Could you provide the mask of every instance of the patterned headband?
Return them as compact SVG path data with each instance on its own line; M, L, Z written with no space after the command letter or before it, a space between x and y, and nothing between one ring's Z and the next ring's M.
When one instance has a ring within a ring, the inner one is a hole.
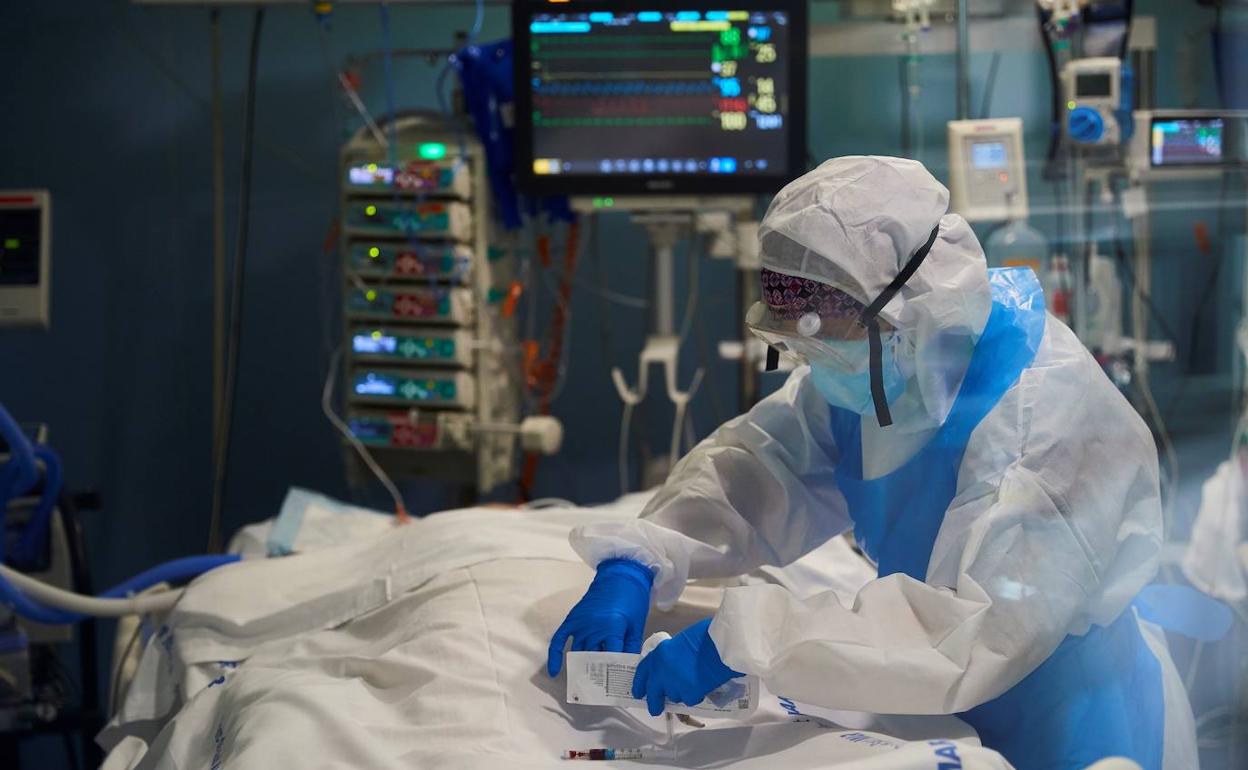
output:
M808 313L815 313L821 318L859 318L866 306L838 288L817 281L787 275L763 268L761 272L762 295L765 303L776 316L784 320L796 320Z

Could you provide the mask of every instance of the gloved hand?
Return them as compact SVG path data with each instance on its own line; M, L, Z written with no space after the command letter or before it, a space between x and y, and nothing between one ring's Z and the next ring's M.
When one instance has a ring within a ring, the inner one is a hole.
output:
M621 558L602 561L597 568L597 574L583 597L571 610L552 638L548 653L548 675L556 677L561 669L565 642L573 636L572 651L640 652L645 624L650 604L650 592L654 577L651 569L634 560Z
M689 626L672 638L661 643L639 663L634 676L632 694L634 698L646 697L649 713L656 717L663 712L666 699L692 706L702 701L706 695L729 680L744 675L731 669L724 664L709 634L710 618Z

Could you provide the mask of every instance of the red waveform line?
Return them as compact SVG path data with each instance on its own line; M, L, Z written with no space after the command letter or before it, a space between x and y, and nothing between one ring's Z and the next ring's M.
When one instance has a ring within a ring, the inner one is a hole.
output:
M565 117L644 117L658 115L709 114L719 106L720 100L712 95L681 95L673 96L629 97L535 97L534 108L548 118Z

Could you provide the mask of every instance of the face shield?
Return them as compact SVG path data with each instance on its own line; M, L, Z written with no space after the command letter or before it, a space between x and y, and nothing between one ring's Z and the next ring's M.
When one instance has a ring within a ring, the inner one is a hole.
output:
M864 371L868 364L867 348L863 343L867 338L867 329L857 322L865 306L845 292L822 282L791 276L764 268L761 273L763 300L754 304L747 312L745 322L750 331L769 345L772 350L787 354L801 364L817 363L848 372Z
M746 326L769 345L768 369L774 369L781 351L803 362L834 367L848 373L859 372L869 367L871 395L879 425L883 427L892 424L883 369L883 335L892 330L887 322L879 318L880 312L916 272L933 247L940 230L939 223L932 231L925 244L913 254L898 274L870 305L864 306L841 289L819 282L764 269L762 275L764 301L756 304L747 311Z
M839 319L825 319L810 311L795 320L781 318L763 302L756 302L747 313L745 321L747 328L771 348L794 359L799 364L824 364L846 372L864 371L869 362L867 348L863 343L867 338L866 330L854 321L845 323Z

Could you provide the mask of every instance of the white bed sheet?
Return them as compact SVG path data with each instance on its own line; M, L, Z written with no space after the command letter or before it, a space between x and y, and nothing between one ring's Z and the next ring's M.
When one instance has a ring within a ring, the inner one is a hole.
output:
M121 711L100 736L108 770L188 770L192 768L563 768L558 754L568 748L635 747L663 741L665 723L642 712L564 704L564 679L550 680L543 671L549 634L583 591L592 573L567 546L567 532L574 523L637 515L643 496L600 508L517 511L480 508L444 513L347 543L279 559L245 561L198 579L149 643ZM747 722L708 721L705 728L678 727L678 759L671 763L682 767L901 770L1010 767L999 755L980 746L971 729L955 717L903 717L822 711L765 693L761 707ZM834 587L847 604L872 572L840 539L784 570L768 569L748 579L781 582L801 594ZM722 588L693 585L673 612L653 613L648 631L675 631L715 610Z

